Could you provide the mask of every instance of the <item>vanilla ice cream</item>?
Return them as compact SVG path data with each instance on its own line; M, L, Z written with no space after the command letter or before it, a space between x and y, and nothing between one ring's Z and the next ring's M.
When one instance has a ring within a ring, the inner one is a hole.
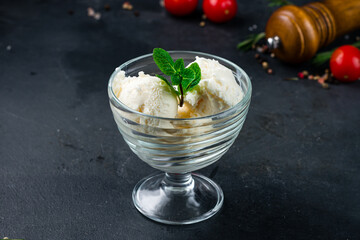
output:
M194 89L187 93L184 99L184 106L178 109L178 118L184 118L199 117L211 115L221 112L235 105L240 102L244 95L242 89L237 83L231 70L221 64L216 60L197 57L195 61L199 66L201 70L201 81Z
M128 107L136 111L149 115L168 118L188 118L208 116L221 112L235 105L240 102L244 95L241 88L237 83L231 70L221 64L216 60L197 57L195 61L199 66L201 70L201 81L194 89L186 93L183 107L178 107L178 99L165 82L157 77L148 75L141 71L138 76L126 77L124 71L118 72L113 81L113 90L117 98ZM159 123L157 119L138 118L139 119L130 119L136 122L158 127ZM144 119L146 119L146 122L140 122Z
M169 86L162 80L157 77L146 74L142 71L138 73L138 76L126 77L124 71L120 71L114 78L112 88L114 93L119 100L128 107L136 111L149 115L168 118L176 118L178 107L178 103L176 95L171 90ZM161 120L147 117L141 117L137 115L128 114L124 112L119 112L116 108L112 107L115 118L123 116L127 117L129 120L150 126L159 126L167 128L168 127L172 128L172 126L165 126Z

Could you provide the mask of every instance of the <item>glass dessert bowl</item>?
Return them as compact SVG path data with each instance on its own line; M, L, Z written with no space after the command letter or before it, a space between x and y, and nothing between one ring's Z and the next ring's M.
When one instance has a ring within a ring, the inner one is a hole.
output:
M117 68L110 78L108 86L108 93L110 101L110 106L117 126L124 139L134 153L142 160L154 168L164 172L149 176L143 179L135 186L132 196L135 207L144 215L152 220L167 224L189 224L199 222L209 218L219 211L223 203L224 196L220 187L212 180L202 175L191 172L205 167L219 160L227 151L233 143L241 130L247 114L250 102L252 89L249 77L239 66L225 59L209 54L187 51L168 51L173 59L183 58L186 65L193 61L196 56L217 60L218 62L231 70L244 95L241 101L234 106L220 113L204 117L190 118L166 118L149 115L133 110L120 101L116 96L113 90L113 82L115 77L120 71L124 71L126 76L136 76L140 70L150 75L161 74L152 58L152 54L144 55L126 62Z

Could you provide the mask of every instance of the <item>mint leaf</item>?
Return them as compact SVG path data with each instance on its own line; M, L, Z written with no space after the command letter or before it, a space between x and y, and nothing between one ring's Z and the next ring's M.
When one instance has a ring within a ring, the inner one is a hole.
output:
M189 86L195 79L195 73L192 69L188 68L186 70L185 68L182 74L184 76L181 84L183 88L184 92L184 94L187 90Z
M178 75L175 75L171 76L171 83L174 85L179 85L180 84L182 80L181 76L177 74Z
M167 52L163 49L159 48L155 48L153 51L153 58L155 62L159 68L165 75L169 75L170 76L176 73L176 70L174 66L174 62L169 53Z
M156 74L156 76L165 82L166 82L166 83L174 93L178 96L181 94L176 90L174 88L168 80L164 77L160 75Z
M193 80L188 86L185 91L190 91L192 89L200 82L201 78L201 70L198 64L198 63L194 62L196 63L191 64L188 68L195 72L195 78Z
M192 70L188 68L186 68L179 74L181 75L183 79L182 78L183 83L185 80L186 82L189 81L193 80L195 77L195 72ZM184 87L184 84L183 85Z
M166 82L166 83L171 89L179 98L179 104L181 108L184 103L184 97L186 92L194 88L200 82L201 78L201 70L198 64L196 63L191 64L188 68L184 68L184 61L182 58L178 59L174 62L169 53L163 49L159 48L154 48L153 53L153 58L156 64L159 68L161 72L171 77L171 83L164 77L160 75L156 75L157 77ZM178 86L177 90L173 87L174 85Z
M160 75L156 74L156 78L157 77L164 81L165 83L166 81L166 84L170 86L171 87L172 87L171 83L164 77Z
M183 71L184 67L184 61L181 57L180 59L177 59L174 64L174 66L177 72L179 73Z

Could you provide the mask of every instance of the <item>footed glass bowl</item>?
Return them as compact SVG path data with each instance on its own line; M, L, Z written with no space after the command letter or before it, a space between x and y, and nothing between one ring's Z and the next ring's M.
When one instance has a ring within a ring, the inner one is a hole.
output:
M224 155L235 140L241 130L247 114L250 102L252 89L249 77L240 67L233 63L217 56L198 52L184 51L169 51L173 59L183 58L186 65L194 61L196 56L217 60L221 64L232 70L236 80L244 93L244 98L235 106L220 113L205 117L182 119L163 118L144 114L131 109L122 103L115 95L112 88L114 78L119 71L125 71L125 76L137 76L139 70L151 75L162 74L152 59L152 54L144 55L128 61L117 68L110 78L108 86L108 93L114 118L120 132L132 151L142 160L154 168L164 172L149 176L143 179L135 186L132 196L135 207L144 215L152 220L167 224L189 224L199 222L209 218L219 211L223 203L224 196L220 187L210 179L202 175L192 172L205 167L217 161Z

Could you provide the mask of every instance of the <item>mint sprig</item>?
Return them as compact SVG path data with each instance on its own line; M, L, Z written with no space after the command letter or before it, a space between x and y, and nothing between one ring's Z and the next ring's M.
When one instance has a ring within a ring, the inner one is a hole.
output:
M269 7L276 7L288 5L293 3L289 2L291 1L283 0L267 0L271 3L268 4Z
M252 34L246 37L248 38L242 41L243 42L238 43L237 48L237 49L245 52L249 50L258 42L262 39L266 37L265 32L263 32L256 34Z
M157 74L156 76L165 82L177 96L179 99L179 106L182 107L184 103L184 97L188 91L192 90L196 85L198 85L201 79L201 71L199 65L196 63L192 63L189 67L185 68L184 61L181 57L174 62L169 53L163 49L159 48L154 48L153 53L153 58L160 71L164 73L165 75L170 76L171 82L163 76ZM178 86L176 90L173 86Z

